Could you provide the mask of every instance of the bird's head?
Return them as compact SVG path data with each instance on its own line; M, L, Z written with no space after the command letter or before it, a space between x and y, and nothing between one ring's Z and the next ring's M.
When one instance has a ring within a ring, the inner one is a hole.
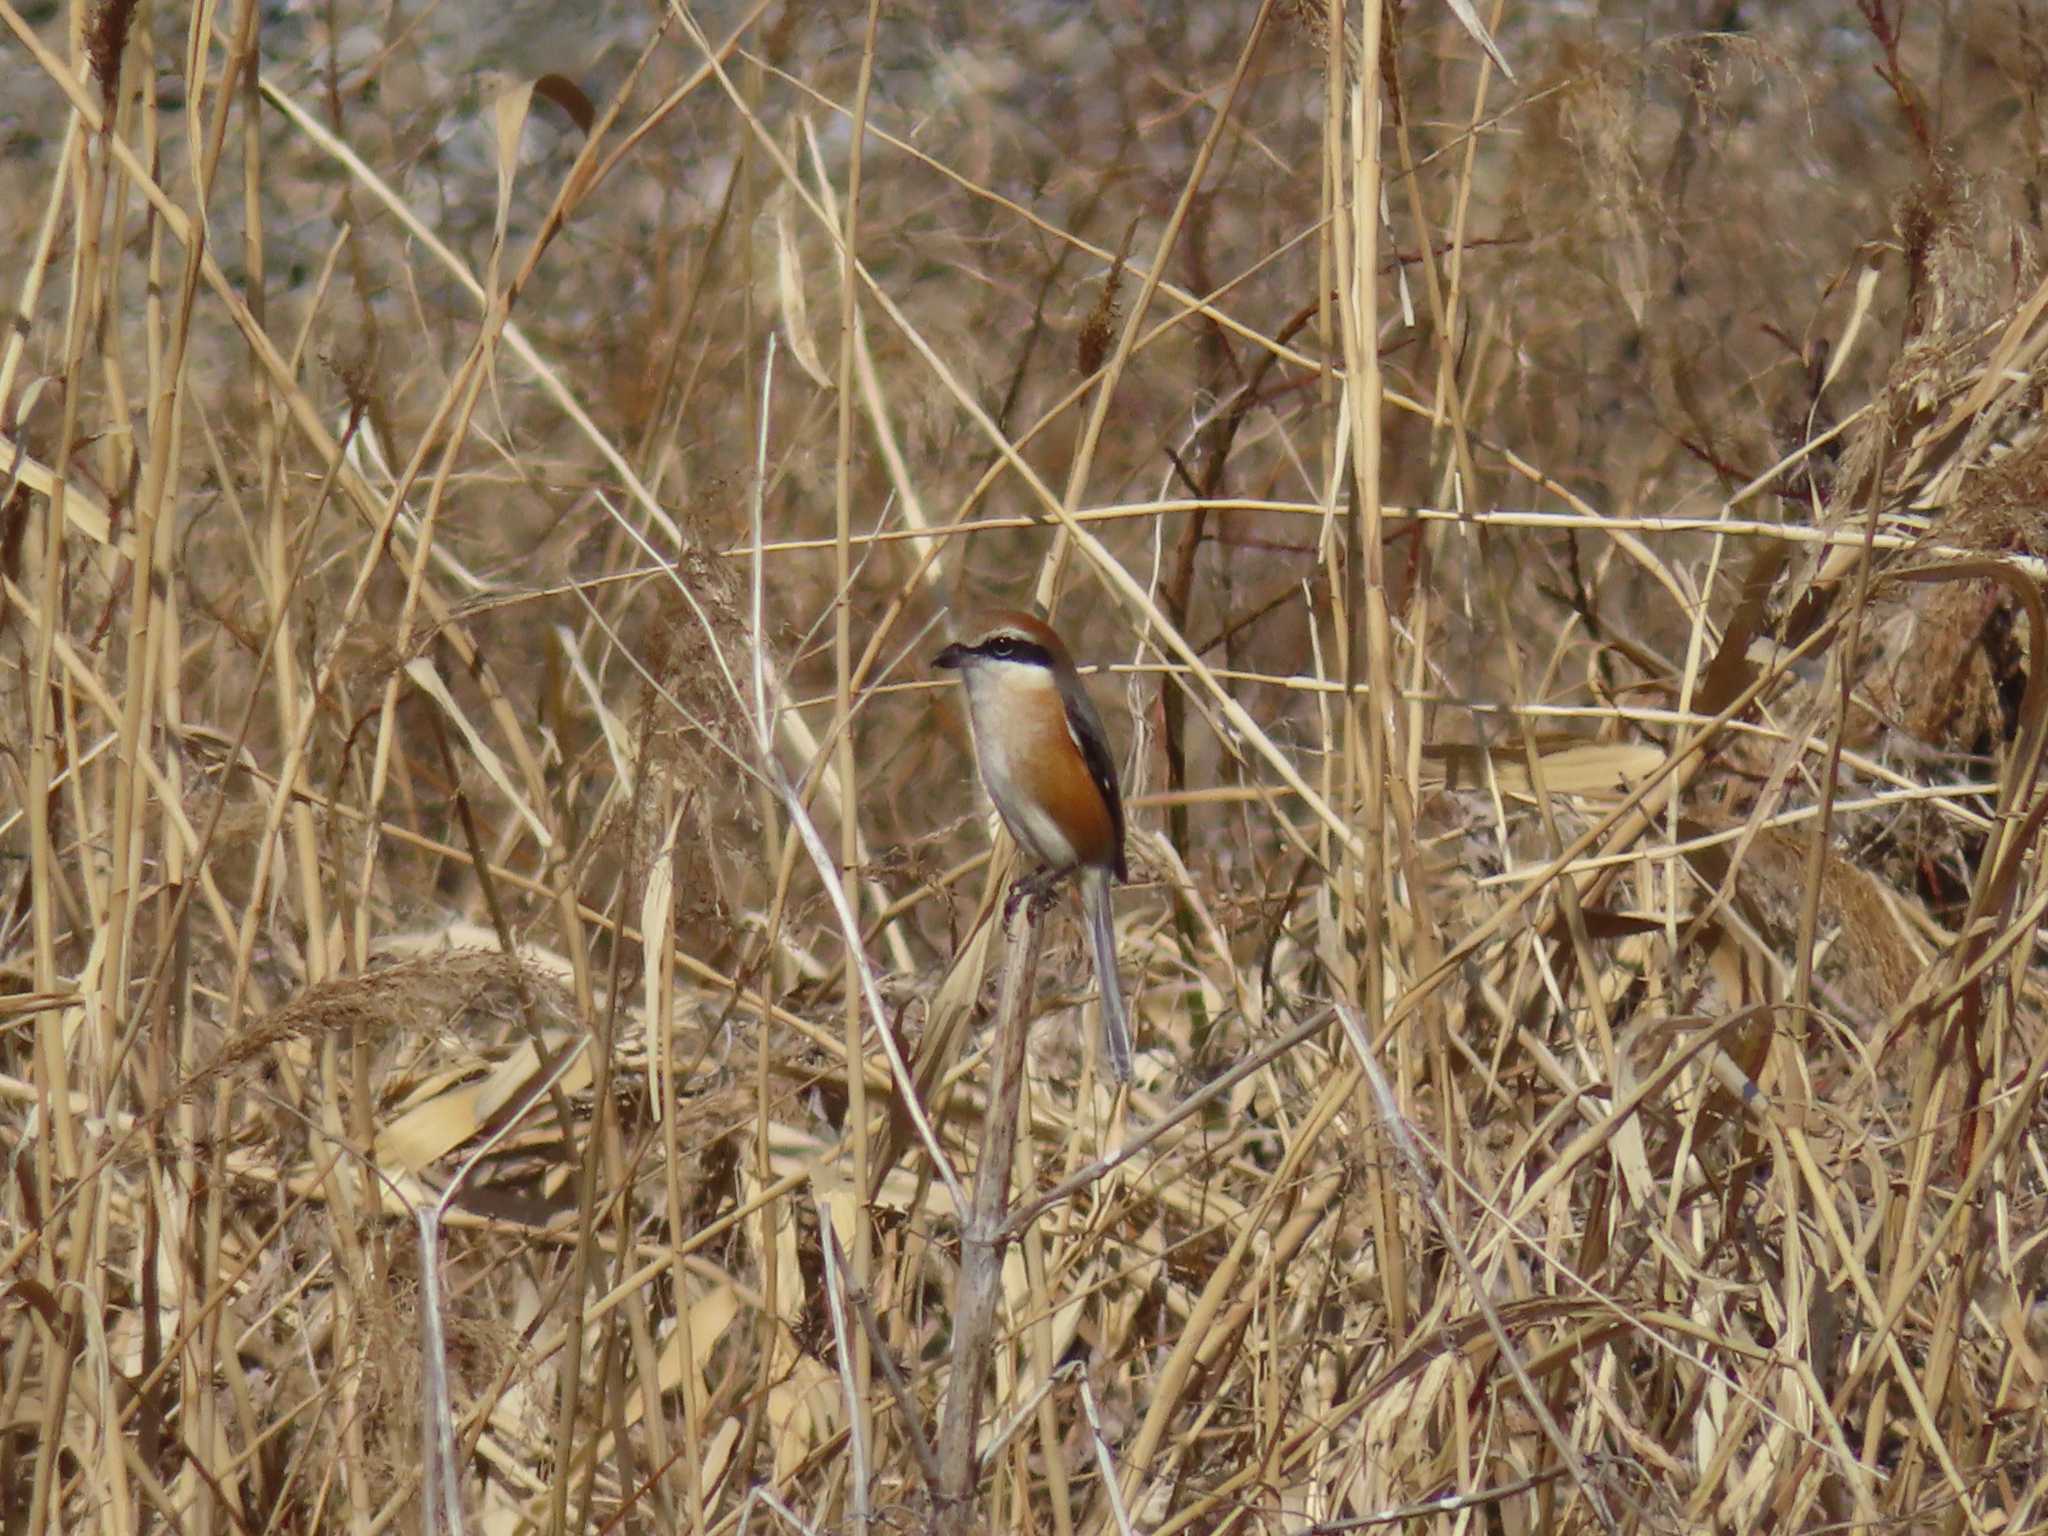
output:
M932 663L937 667L971 673L989 669L1036 668L1055 673L1073 666L1057 633L1046 622L1021 611L1002 610L980 616L963 638L942 650Z

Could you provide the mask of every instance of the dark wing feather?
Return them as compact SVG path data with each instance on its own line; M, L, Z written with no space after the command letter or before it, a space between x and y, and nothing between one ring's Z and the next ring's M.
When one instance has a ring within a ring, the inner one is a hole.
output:
M1129 881L1125 853L1125 821L1117 774L1103 724L1083 684L1080 690L1065 699L1065 716L1069 732L1080 751L1093 781L1101 792L1109 810L1112 824L1114 853L1113 872L1119 882Z

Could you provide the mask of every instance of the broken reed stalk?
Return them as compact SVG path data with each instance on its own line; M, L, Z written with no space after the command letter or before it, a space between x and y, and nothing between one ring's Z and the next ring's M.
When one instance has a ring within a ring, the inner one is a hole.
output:
M940 1532L960 1536L973 1529L973 1512L979 1472L975 1450L982 1386L992 1341L1004 1246L1010 1169L1013 1163L1023 1080L1024 1048L1031 1017L1029 1006L1043 946L1045 903L1035 895L1023 901L1008 928L1008 942L997 1016L996 1060L970 1208L962 1227L959 1277L953 1309L951 1369L942 1415L937 1456L941 1482L937 1490Z

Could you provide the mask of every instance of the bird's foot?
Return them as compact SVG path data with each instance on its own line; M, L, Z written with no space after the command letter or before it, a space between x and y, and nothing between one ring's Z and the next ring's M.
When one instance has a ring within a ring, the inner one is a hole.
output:
M1013 881L1004 903L1004 920L1006 925L1013 922L1020 908L1028 909L1029 916L1036 920L1049 911L1055 899L1057 886L1063 872L1050 869L1041 869L1030 875L1022 876Z

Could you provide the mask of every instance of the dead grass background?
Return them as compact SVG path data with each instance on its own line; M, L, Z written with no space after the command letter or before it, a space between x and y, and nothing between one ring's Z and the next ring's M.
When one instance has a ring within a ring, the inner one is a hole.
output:
M2044 522L2043 21L2029 2L1577 5L1205 6L128 6L0 1L0 268L10 299L0 384L0 1530L731 1530L741 1525L1090 1531L2039 1529L2048 1524L2043 1315ZM1055 920L1041 980L973 1506L939 1504L923 1453L947 1391L963 1188L980 1147L1000 889L956 709L926 668L951 601L1051 599L1121 742L1136 831L1119 918L1144 1059L1120 1103L1095 1071L1076 926ZM943 1159L900 1112L913 1082Z

